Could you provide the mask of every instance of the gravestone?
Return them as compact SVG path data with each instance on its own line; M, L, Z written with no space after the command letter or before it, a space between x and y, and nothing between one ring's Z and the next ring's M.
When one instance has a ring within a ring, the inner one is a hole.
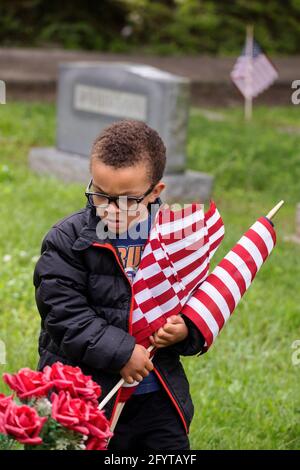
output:
M167 148L167 162L164 180L168 184L162 198L168 202L175 201L207 200L211 193L213 177L202 173L186 170L186 143L189 108L189 100L190 84L188 79L171 74L150 66L125 63L74 62L60 65L59 74L57 112L57 129L56 148L35 148L30 151L29 160L31 168L40 173L49 173L68 181L78 181L86 183L89 178L89 159L92 143L100 132L111 123L123 119L134 119L143 121L156 130L162 138Z

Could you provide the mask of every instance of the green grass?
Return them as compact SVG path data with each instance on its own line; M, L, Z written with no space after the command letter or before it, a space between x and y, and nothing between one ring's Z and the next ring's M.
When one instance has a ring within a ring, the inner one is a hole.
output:
M300 449L300 398L299 389L300 367L292 364L292 342L300 338L300 247L285 241L284 237L294 232L295 203L300 201L300 134L299 108L291 106L287 108L256 108L252 124L244 125L241 109L219 110L222 120L212 121L207 114L197 110L192 111L188 143L188 162L190 168L213 173L216 178L214 196L226 226L226 237L215 257L214 264L220 260L258 216L265 214L278 200L285 198L286 204L276 219L278 239L277 247L212 348L206 355L184 359L184 364L190 381L195 410L190 436L192 449ZM0 142L1 146L0 177L1 200L0 211L0 339L6 343L7 364L0 366L0 372L15 371L24 366L35 367L37 362L37 341L39 329L39 318L35 304L32 277L42 238L54 222L84 205L83 186L78 184L66 185L54 179L35 175L28 169L27 160L28 151L31 146L53 145L55 136L55 110L53 105L12 103L0 107ZM0 391L8 391L1 382Z

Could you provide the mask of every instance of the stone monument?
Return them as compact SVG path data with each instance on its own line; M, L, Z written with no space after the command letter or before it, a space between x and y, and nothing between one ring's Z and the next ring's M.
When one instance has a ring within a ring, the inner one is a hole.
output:
M190 83L188 79L171 74L150 66L125 63L83 62L61 63L59 70L57 111L57 136L55 148L34 148L30 150L29 160L31 168L40 173L47 173L58 177L66 181L76 181L87 183L89 176L89 167L88 162L92 144L98 134L106 127L115 121L123 119L134 119L143 121L159 132L167 148L167 162L164 180L167 184L167 189L162 194L162 199L168 202L198 201L203 202L209 198L212 190L213 176L186 169L186 142L189 108Z

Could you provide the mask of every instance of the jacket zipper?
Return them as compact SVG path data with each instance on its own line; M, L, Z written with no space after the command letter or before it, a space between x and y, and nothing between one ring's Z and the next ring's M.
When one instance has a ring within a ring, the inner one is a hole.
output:
M120 268L128 282L130 286L131 290L131 300L129 318L128 327L129 325L129 334L132 334L132 319L134 299L133 287L127 276L125 271L114 248L110 245L105 244L101 244L95 241L92 245L98 247L105 248L109 250L113 253L116 260ZM153 369L164 388L170 398L178 413L183 423L186 432L188 435L188 429L183 415L177 403L169 389L167 385L160 374L155 367ZM114 414L120 398L121 392L121 387L117 393L117 396L115 402L110 420L110 424L111 424Z
M104 244L101 244L97 242L93 242L93 246L109 249L114 255L117 262L130 286L131 292L131 301L130 308L128 325L129 329L129 334L133 333L132 332L132 322L133 304L133 297L134 299L133 289L131 283L128 278L124 269L124 268L121 263L116 252L112 246Z
M159 380L163 386L166 392L170 398L178 413L183 423L186 433L187 434L188 434L188 430L185 419L177 403L172 394L168 388L162 377L156 368L154 366L154 371L156 374Z

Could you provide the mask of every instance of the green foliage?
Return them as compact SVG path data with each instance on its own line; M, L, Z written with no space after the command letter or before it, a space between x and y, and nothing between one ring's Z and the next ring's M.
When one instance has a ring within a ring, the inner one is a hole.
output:
M6 435L0 433L0 451L5 450L20 450L24 447L23 446L13 439Z
M191 54L204 53L237 54L244 43L246 24L252 23L255 27L255 36L259 43L270 53L293 54L299 53L300 35L300 0L287 0L283 3L276 0L253 0L249 2L241 0L161 0L80 0L65 2L63 8L58 0L46 3L42 0L2 0L0 8L0 45L40 45L61 46L66 48L87 49L116 52L138 51L162 54Z
M299 201L299 119L297 106L284 108L255 108L253 123L244 125L241 109L213 112L193 110L189 129L188 150L189 168L210 172L216 175L214 197L225 222L226 232L225 238L214 259L213 266L223 257L258 216L265 214L281 198L287 199L275 221L278 237L276 248L208 354L199 357L183 358L189 381L196 412L190 433L192 449L300 449L299 415L300 411L299 379L300 367L292 364L292 343L299 338L300 324L299 280L300 276L300 247L284 241L284 237L294 232L295 202ZM0 339L5 342L7 351L7 365L0 365L0 374L5 371L14 372L25 366L35 368L38 360L37 345L40 322L35 303L32 276L35 263L39 254L43 236L57 220L85 205L84 185L73 184L67 185L54 179L35 175L28 169L27 154L31 146L54 145L55 111L53 105L10 103L0 108L0 136L1 146L0 181L1 200L0 211ZM1 392L9 393L1 382Z
M43 441L43 443L39 445L24 445L24 450L45 450L49 451L54 450L81 450L84 443L82 438L83 436L79 433L72 431L67 428L62 426L55 420L50 417L44 425L40 435Z
M63 4L58 0L47 2L43 0L13 0L15 1L3 0L0 6L0 45L42 45L61 46L67 48L109 50L115 50L120 42L120 32L127 14L127 8L124 3L117 1L103 0L99 1L95 0L82 0L68 1Z
M249 191L256 190L271 194L275 201L278 197L292 203L299 202L300 161L300 128L295 125L299 120L299 110L296 105L285 108L254 108L254 117L251 123L244 123L243 110L239 109L222 111L219 119L213 121L207 118L206 113L194 109L190 123L190 137L188 144L189 165L196 169L214 174L216 178L216 187L225 192L234 188ZM192 136L198 136L197 140Z

